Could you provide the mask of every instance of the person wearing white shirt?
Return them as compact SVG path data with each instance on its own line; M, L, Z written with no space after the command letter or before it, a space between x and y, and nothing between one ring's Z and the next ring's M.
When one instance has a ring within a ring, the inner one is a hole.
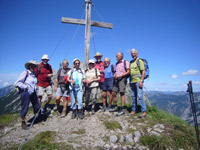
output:
M36 65L37 67L37 63L35 60L31 60L25 64L25 68L28 70L22 72L18 78L14 85L17 87L18 87L21 98L21 110L20 114L22 123L21 125L22 129L27 129L27 126L25 120L26 115L28 111L30 102L31 102L33 107L34 113L35 115L40 109L40 104L38 100L37 93L38 92L37 85L37 79L34 72Z

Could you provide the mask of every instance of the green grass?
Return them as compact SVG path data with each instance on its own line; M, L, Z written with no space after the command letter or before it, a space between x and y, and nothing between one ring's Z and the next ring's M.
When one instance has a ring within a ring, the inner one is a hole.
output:
M170 142L172 141L167 138L169 137L163 136L157 136L153 135L151 136L142 136L140 139L141 144L143 144L143 145L148 147L149 149L154 150L160 150L170 148L168 147L172 144Z
M119 122L115 121L104 121L103 123L107 129L112 130L118 129L122 129L122 128Z
M13 121L14 124L14 120L15 121L19 118L19 114L3 114L5 115L1 115L0 118L0 128L10 125Z
M81 129L77 131L73 131L70 133L75 134L81 135L86 133L85 130L86 129Z
M23 150L59 150L60 148L60 144L56 143L54 143L52 142L54 138L55 135L56 137L56 132L52 131L44 131L46 132L42 132L37 135L32 139L26 142L23 147Z
M145 145L146 146L151 149L164 149L169 148L169 146L173 149L181 149L179 148L188 149L197 149L197 145L194 127L191 126L185 121L180 118L164 112L165 111L159 110L154 106L152 107L148 107L148 115L152 117L146 117L149 123L154 124L156 124L161 123L165 125L165 133L161 134L161 136L157 136L153 135L142 136L140 139L141 144Z

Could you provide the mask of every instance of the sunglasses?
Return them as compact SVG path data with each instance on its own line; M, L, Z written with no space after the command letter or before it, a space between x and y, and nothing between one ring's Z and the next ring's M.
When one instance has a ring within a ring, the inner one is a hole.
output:
M37 66L35 65L28 65L32 68L35 68Z

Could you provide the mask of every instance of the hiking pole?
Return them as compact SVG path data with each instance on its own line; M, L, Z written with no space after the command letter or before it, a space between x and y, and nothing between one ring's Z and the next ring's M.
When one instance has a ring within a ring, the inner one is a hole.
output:
M187 83L188 87L187 92L189 92L189 94L191 105L193 117L194 123L196 134L197 141L198 145L198 150L200 150L200 144L199 135L198 124L197 120L196 111L194 99L192 85L192 81L190 80L188 84Z

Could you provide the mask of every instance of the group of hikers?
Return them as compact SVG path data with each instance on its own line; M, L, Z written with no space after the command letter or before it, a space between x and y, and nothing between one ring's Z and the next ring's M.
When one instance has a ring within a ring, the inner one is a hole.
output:
M138 116L142 118L147 115L147 111L145 102L143 96L143 84L145 76L145 69L143 60L138 58L138 53L136 49L131 49L131 55L133 59L129 63L129 61L123 59L123 53L121 52L116 53L116 59L117 61L115 65L112 65L110 59L106 56L103 61L101 60L102 56L98 51L94 57L97 60L91 59L88 62L88 68L85 70L79 67L81 62L77 57L73 61L73 68L68 67L69 64L67 60L62 61L62 67L57 71L57 75L54 86L54 90L56 93L56 104L53 110L58 111L60 107L61 98L63 101L63 108L61 113L61 117L65 117L67 110L69 101L71 101L71 107L72 113L71 120L77 117L80 119L84 119L83 102L84 101L86 111L91 111L92 114L95 114L96 110L96 104L99 87L101 90L102 100L103 106L100 111L104 112L107 110L111 112L117 112L115 116L120 116L125 114L125 91L127 82L127 78L131 79L129 83L131 88L132 104L132 109L131 113L132 115L136 114L137 110L137 100L139 100L141 107L141 114ZM46 112L50 109L49 104L53 96L52 82L51 78L53 75L52 67L48 62L49 60L48 55L45 54L41 59L43 61L39 64L34 60L30 61L25 64L26 71L22 72L15 83L15 85L18 89L21 96L21 112L20 112L22 123L21 125L22 129L28 129L25 120L26 114L27 114L30 102L31 102L33 106L33 110L35 115L39 112L42 104L42 96L46 93L47 97L47 101L45 105L42 110L42 112ZM121 94L120 95L121 103L120 107L117 106L117 93ZM108 102L106 101L108 96Z

